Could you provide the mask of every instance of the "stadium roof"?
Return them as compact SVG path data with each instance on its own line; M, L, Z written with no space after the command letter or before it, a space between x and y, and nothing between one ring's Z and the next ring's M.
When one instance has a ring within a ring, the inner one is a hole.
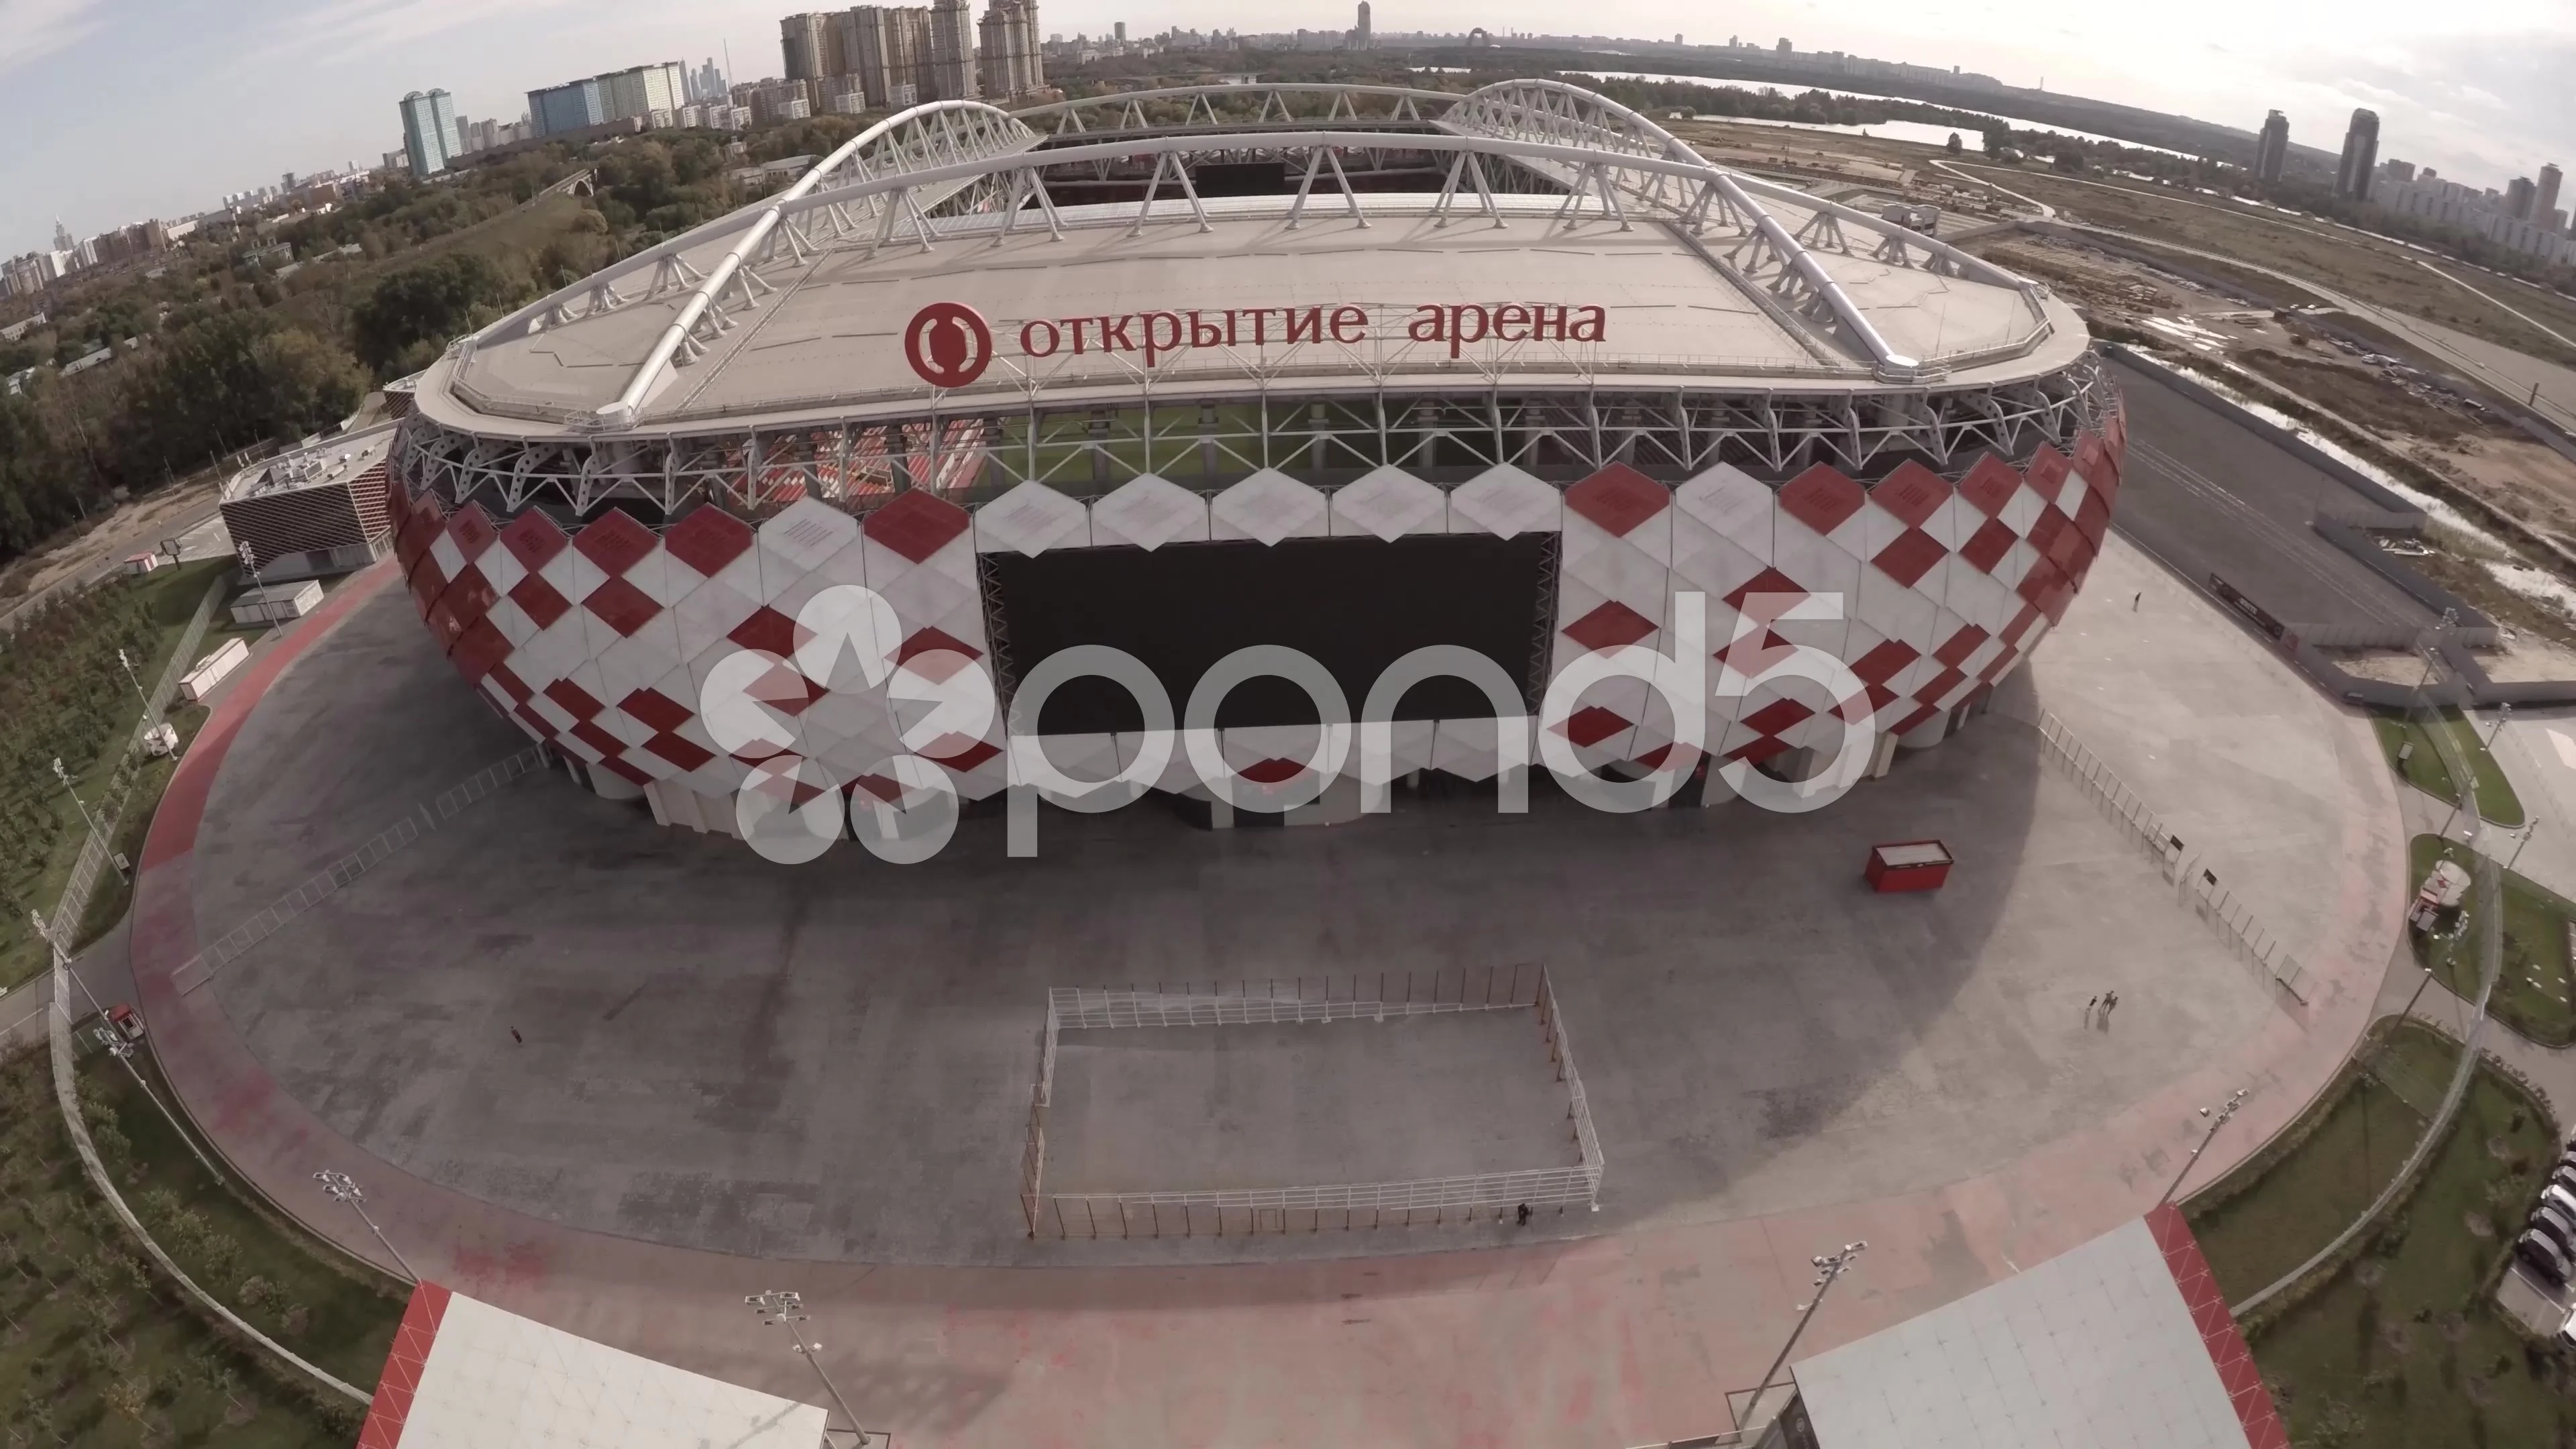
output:
M2287 1435L2197 1246L2175 1207L2166 1205L2099 1238L1941 1308L1793 1365L1792 1373L1819 1449L2286 1449Z
M826 1426L825 1410L699 1375L599 1344L425 1282L416 1287L376 1390L357 1449L707 1449L821 1449Z
M1821 392L1992 385L2066 368L2088 343L2072 311L2041 288L1891 222L1715 166L1644 118L1590 93L1549 82L1518 82L1465 96L1383 92L1423 100L1409 130L1222 117L1193 90L1190 121L1136 125L1043 136L1016 117L973 103L937 103L884 122L817 165L797 187L633 258L485 329L424 377L420 407L443 424L499 437L815 423L1133 397L1147 388L1216 397L1273 390L1451 390L1464 386L1761 388ZM953 387L933 389L907 350L907 329L933 303L965 303L989 326L988 365ZM1282 166L1295 194L1201 198L1187 178L1195 166L1248 159ZM1443 178L1441 191L1366 191L1347 178L1394 155ZM1151 199L1067 206L1049 195L1076 177L1105 182L1114 168Z

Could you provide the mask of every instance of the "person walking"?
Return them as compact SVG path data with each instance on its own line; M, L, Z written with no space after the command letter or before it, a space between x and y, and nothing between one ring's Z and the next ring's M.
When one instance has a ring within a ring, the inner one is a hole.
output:
M523 1038L520 1031L514 1027L509 1030L515 1044L516 1043L523 1044Z
M2103 1023L2106 1027L2112 1013L2119 1001L2116 990L2105 993L2102 1000L2101 1013Z
M1516 1226L1527 1226L1533 1214L1530 1205L1526 1203L1522 1203L1517 1206L1516 1217Z
M2095 1015L2101 1004L2102 998L2098 993L2088 1001L2084 1013L2085 1020L2089 1023Z
M2141 590L2133 596L2133 612L2138 611L2139 606L2142 601L2143 595Z

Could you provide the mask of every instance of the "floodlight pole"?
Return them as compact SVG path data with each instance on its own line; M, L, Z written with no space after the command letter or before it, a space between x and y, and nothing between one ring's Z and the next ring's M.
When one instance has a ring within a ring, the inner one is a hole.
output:
M803 1311L800 1293L789 1290L771 1290L744 1297L744 1302L753 1309L763 1324L783 1324L790 1329L796 1351L806 1358L864 1447L869 1435L816 1357L823 1344L805 1339L800 1325L811 1317Z
M1802 1308L1801 1317L1754 1391L1739 1422L1739 1426L1748 1426L1754 1421L1754 1412L1774 1378L1793 1350L1796 1343L1819 1307L1831 1285L1848 1269L1867 1246L1866 1240L1846 1244L1839 1252L1828 1256L1812 1257L1811 1262L1818 1271L1811 1285L1815 1290L1814 1298Z
M406 1277L415 1283L421 1281L417 1273L365 1211L363 1205L363 1192L350 1176L344 1172L328 1169L313 1173L314 1179L322 1184L325 1192L334 1199L351 1206L378 1241L395 1260Z
M124 1065L138 1086L161 1113L206 1169L219 1182L225 1181L224 1175L214 1165L192 1135L182 1127L175 1116L142 1076L132 1060L133 1046L113 1024L104 1020L96 1030L96 1040ZM30 910L30 921L38 936L46 942L55 964L65 978L78 985L93 1007L104 1019L104 1011L86 982L72 966L66 949L40 914Z
M137 692L138 698L144 705L148 716L150 709L150 699L139 683L139 679L132 667L127 651L121 646L117 652L121 664L128 675L130 682Z
M2236 1113L2249 1092L2247 1088L2238 1088L2215 1114L2202 1140L2193 1150L2159 1200L2158 1207L2170 1202L2193 1166L2218 1133ZM2210 1109L2202 1108L2202 1112L2207 1115Z

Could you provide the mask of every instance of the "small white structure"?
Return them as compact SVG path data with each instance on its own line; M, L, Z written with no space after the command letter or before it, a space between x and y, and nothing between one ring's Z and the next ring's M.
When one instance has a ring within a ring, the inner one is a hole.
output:
M432 1281L417 1285L379 1380L369 1415L357 1441L361 1449L777 1449L820 1449L824 1444L825 1410L692 1373L584 1339L464 1296Z
M121 572L128 575L147 574L163 566L166 561L157 551L146 551L128 556L120 566Z
M222 680L247 659L248 647L241 639L232 639L205 657L182 679L179 689L181 697L191 702L200 701Z
M237 597L230 606L233 623L242 626L279 623L303 617L321 604L324 595L319 581L305 580L300 582L267 585L249 590Z

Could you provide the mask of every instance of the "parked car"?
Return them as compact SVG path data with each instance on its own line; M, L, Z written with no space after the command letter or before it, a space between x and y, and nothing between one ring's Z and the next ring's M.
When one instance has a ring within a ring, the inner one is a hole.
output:
M2524 1233L2515 1243L2515 1254L2531 1272L2553 1288L2565 1286L2569 1276L2569 1261L2564 1251L2549 1237L2535 1230Z
M2576 1215L2552 1204L2544 1204L2532 1213L2525 1226L2527 1231L2541 1231L2566 1253L2572 1264L2576 1264Z

